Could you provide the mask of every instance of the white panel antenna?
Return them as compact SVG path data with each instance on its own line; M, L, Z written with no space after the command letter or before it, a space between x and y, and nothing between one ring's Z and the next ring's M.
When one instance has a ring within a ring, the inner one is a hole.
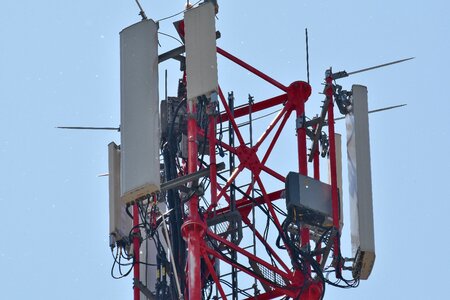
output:
M353 278L368 279L373 267L375 259L374 227L373 220L372 188L371 181L370 147L369 138L368 107L367 87L359 85L352 85L352 112L346 115L348 168L350 202L351 232L352 254L355 259L353 267Z
M343 200L342 179L342 138L341 134L335 133L335 141L336 165L337 185L339 193L339 198L340 220L340 225L339 227L341 232L344 224L343 204ZM328 177L331 185L331 174L330 159L328 159L328 172L329 170Z
M125 206L120 199L120 148L112 141L108 146L108 157L109 179L109 192L110 236L110 247L114 247L116 243L121 241L125 238L127 238L132 226L132 220L126 213Z
M153 20L144 20L124 29L120 34L121 98L121 156L122 160L121 183L122 201L129 203L159 190L160 186L159 133L159 105L158 82L158 54L157 49L158 45L157 34L158 26Z
M215 19L215 9L213 4L209 2L200 5L196 8L186 11L184 20L185 20L186 61L187 79L187 87L188 99L191 100L203 95L209 97L212 92L216 92L218 85L217 62L216 40Z

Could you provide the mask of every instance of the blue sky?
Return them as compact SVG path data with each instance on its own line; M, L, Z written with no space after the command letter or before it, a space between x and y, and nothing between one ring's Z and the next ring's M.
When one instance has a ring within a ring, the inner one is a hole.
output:
M112 259L108 245L108 208L107 179L96 176L107 171L107 144L111 141L119 142L119 133L64 131L53 128L60 125L119 126L119 30L140 20L134 1L55 1L5 1L0 2L0 154L0 259L0 285L4 299L122 299L132 299L131 279L113 280L109 275ZM354 290L340 290L329 287L325 299L440 299L446 293L447 273L450 261L444 251L450 245L445 237L450 199L448 184L449 123L450 103L446 88L449 67L450 39L449 4L445 1L268 1L221 1L217 25L222 34L217 44L285 84L306 79L305 62L304 27L309 29L312 95L307 106L309 117L319 113L321 84L325 68L350 71L415 55L413 61L353 76L339 82L349 90L352 84L364 84L369 88L369 109L404 103L408 106L370 116L372 171L377 259L371 278ZM278 94L277 90L238 68L219 60L219 80L224 90L233 92L244 101L249 93L261 100ZM182 10L185 1L157 1L141 0L147 15L156 20ZM176 64L166 63L160 70L169 69L169 94L174 94L179 73ZM160 36L161 52L178 46L175 40ZM171 22L177 18L161 22L160 31L175 35ZM344 123L337 125L337 130L344 134ZM280 169L286 163L279 157ZM285 148L293 144L284 140Z

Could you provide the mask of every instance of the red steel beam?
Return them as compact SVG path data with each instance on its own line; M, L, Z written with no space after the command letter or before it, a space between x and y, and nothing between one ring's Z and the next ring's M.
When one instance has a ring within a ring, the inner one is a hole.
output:
M252 225L248 218L248 213L240 212L243 220L245 224L249 226L249 227L256 235L260 241L260 242L264 244L267 249L273 254L276 260L277 260L287 273L291 274L291 271L283 261L262 236L255 228L253 224ZM269 194L269 198L276 200L281 197L281 191L280 191ZM216 215L220 215L222 213L228 212L230 209L229 205L228 207L215 211ZM264 202L264 197L260 197L255 199L254 205L260 204ZM253 187L252 183L246 191L246 195L248 195L250 191ZM223 189L217 183L217 187L220 193ZM252 200L248 200L248 205L252 204ZM239 210L239 205L237 202L236 205L237 209ZM230 203L230 198L226 200ZM210 209L206 212L209 213ZM225 193L224 196L228 196Z
M292 90L289 94L289 100L295 107L297 120L296 123L297 140L298 156L298 163L299 173L303 175L308 176L307 154L307 150L305 118L305 103L308 99L309 95L311 91L309 84L302 82L296 82L291 85ZM309 247L310 243L310 234L308 226L302 226L300 230L301 242L301 247ZM307 273L310 274L310 266L306 263L307 269Z
M256 274L250 271L246 268L241 265L236 263L229 260L229 258L225 257L217 252L209 248L205 248L205 251L209 254L229 264L243 272L260 281L261 282L274 288L280 288L269 281L263 277ZM282 295L286 295L290 297L295 297L295 295L299 293L294 291L294 290L298 290L301 288L299 287L289 287L289 289L283 289L283 292L284 291ZM254 257L256 258L259 260L259 257ZM259 299L259 296L257 296L257 299ZM254 300L254 297L250 298ZM261 262L265 262L261 260L260 260Z
M236 202L236 208L240 211L241 215L246 216L247 216L251 209L251 204L252 206L253 201L249 199L244 197ZM273 202L282 198L282 194L284 193L284 189L267 194L267 199L268 199ZM255 205L261 204L265 203L265 199L262 195L261 197L254 198L254 201ZM230 207L226 207L216 211L218 215L219 214L226 212L230 210Z
M239 142L241 145L245 145L245 143L241 134L239 128L236 123L234 119L232 117L229 119L231 123L237 138L238 138ZM225 109L227 115L232 116L231 110L230 109L228 105L224 95L220 87L219 85L218 90L219 97Z
M286 294L283 290L279 289L274 289L274 290L258 295L257 298L259 300L267 300L274 299L278 297L282 296ZM251 298L247 298L244 300L253 300L256 298L254 297L249 297Z
M227 144L222 141L218 140L216 140L217 145L219 145L226 150L234 154L238 154L236 152L236 149Z
M284 116L282 121L281 121L280 125L275 134L261 162L263 164L265 164L267 161L283 129L292 112L292 109L288 109L288 110Z
M244 165L242 164L240 164L233 172L223 188L222 189L222 190L217 197L219 201L224 194L225 194L227 190L231 185L232 183L243 169L244 169Z
M216 181L216 193L218 190L219 194L222 194L226 201L229 203L231 202L230 196L227 193L226 195L226 191L223 191L223 189L221 185ZM215 206L211 204L207 209L205 216L208 216L213 210L213 209L217 207L217 205ZM220 198L216 198L217 204ZM228 210L229 212L229 208L228 206Z
M272 202L268 196L268 194L266 191L261 179L259 175L256 176L256 181L263 195L264 200L263 204L264 202L266 204L269 211L277 228L280 233L281 236L284 236L284 232L277 216L273 207ZM287 246L288 253L289 251L290 256L292 256L288 247Z
M276 125L278 122L288 110L288 107L285 106L277 115L272 121L269 125L265 131L258 140L256 144L252 147L256 150L258 150L260 146L264 141Z
M212 277L221 296L223 300L227 300L226 295L223 289L219 279L210 260L210 259L205 250L203 248L203 253L202 255L208 269Z
M251 112L253 113L284 103L287 99L287 94L283 94L269 99L258 102L252 104L251 108ZM235 119L244 116L248 115L250 112L250 107L247 103L247 105L241 107L234 110L234 116L233 116ZM229 115L225 112L220 115L219 122L225 122L229 120Z
M291 270L289 268L279 256L273 249L260 233L255 228L254 224L251 223L247 216L242 216L242 221L254 232L256 236L260 241L273 256L288 274L292 274Z
M239 253L244 256L260 264L269 270L281 276L281 277L290 281L292 280L291 274L285 272L273 266L267 262L262 259L243 249L239 247L232 242L229 241L210 231L207 231L207 235ZM216 257L225 261L240 269L255 278L255 274L249 272L244 268L240 266L229 261L222 256L224 255L219 254L215 251L205 246L205 250ZM272 286L277 287L267 280L266 283ZM262 278L257 278L260 279Z
M332 85L333 81L331 75L326 78L326 88L325 92L326 96L330 98L328 109L328 123L329 141L330 163L330 168L332 195L333 225L339 233L340 232L339 215L340 214L337 182L336 157L335 135L334 120L334 112L333 93L333 89ZM339 234L335 236L334 246L334 250L336 256L339 251ZM336 274L337 278L341 278L341 265L336 265ZM330 68L330 74L332 73Z
M319 148L317 147L315 152L313 154L313 163L314 179L319 180L320 180L320 169L319 152ZM316 258L317 262L319 262L320 263L322 259L322 255L320 254L318 254ZM318 243L317 242L315 249L318 250L322 246ZM315 132L317 125L315 125L314 128L314 132Z
M189 216L182 226L182 230L183 236L187 243L187 286L189 299L194 300L199 300L202 298L201 291L202 286L201 273L201 243L203 240L202 234L203 234L202 222L198 213L199 205L199 201L198 197L195 193L188 201L189 212ZM188 174L195 173L197 170L197 157L198 153L197 136L197 122L195 116L196 110L195 101L189 100L187 104L187 111L188 119L187 124L188 146Z
M265 171L265 172L274 177L282 182L285 182L286 180L286 178L282 175L278 173L270 168L266 166L261 164L260 166L261 170Z
M268 196L268 194L266 191L261 179L259 175L256 176L256 181L263 195L264 201L264 202L267 206L269 212L272 217L274 223L284 243L287 240L280 222L277 216L273 207L272 202ZM285 244L286 250L287 251L290 258L292 259L293 255L292 251L289 246Z
M217 48L217 53L218 53L225 57L249 71L259 77L271 84L286 92L287 92L288 88L274 79L250 65L222 49L218 47Z

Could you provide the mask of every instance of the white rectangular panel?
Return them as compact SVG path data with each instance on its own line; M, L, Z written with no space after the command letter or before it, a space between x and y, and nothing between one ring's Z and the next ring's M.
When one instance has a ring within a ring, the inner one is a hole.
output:
M352 254L356 259L354 269L361 273L356 275L361 279L367 279L373 267L375 256L372 193L371 178L370 148L368 114L368 106L367 87L359 85L353 85L352 90L352 112L346 116L348 168L350 205Z
M335 141L336 165L337 185L339 193L339 197L340 219L340 229L342 232L343 225L344 225L343 202L342 178L342 138L341 134L335 133ZM331 184L331 174L330 159L328 158L329 183Z
M208 96L213 92L217 91L218 84L217 65L217 59L215 25L215 9L213 4L208 2L200 5L196 8L186 11L184 16L185 24L186 69L187 75L187 92L189 100L195 99L199 96L204 95Z
M123 237L127 237L132 226L132 220L126 213L125 206L120 199L120 148L112 141L108 146L108 158L109 180L109 196L110 234L110 246L114 246L115 242L120 241Z
M121 156L122 160L121 183L122 201L129 203L141 197L159 190L160 184L159 149L159 105L158 82L158 54L157 49L158 45L157 34L158 26L153 20L144 20L125 29L120 34L120 62L121 70L120 74L121 88Z

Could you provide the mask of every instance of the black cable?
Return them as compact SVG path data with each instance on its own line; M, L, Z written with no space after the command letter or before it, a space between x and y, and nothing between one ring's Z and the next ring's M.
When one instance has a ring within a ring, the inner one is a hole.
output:
M221 144L223 136L223 128L221 115L220 108L220 103L218 100L217 105L217 112L219 119L219 134L218 139L219 143L216 146L218 150L219 156L221 156L223 158L225 155L223 148Z
M116 252L117 253L115 257L112 249L111 252L113 259L114 259L116 264L119 264L118 257L119 253L119 249L117 249ZM122 266L128 266L133 264L131 263L122 263L121 262Z
M147 205L145 209L144 210L143 203L139 202L137 202L139 215L142 221L143 226L145 231L147 235L151 235L152 230L150 225L147 221L147 217L146 212L148 211L149 203L149 198L147 198Z
M174 137L173 133L174 125L176 119L178 114L179 109L181 108L184 103L186 103L186 99L182 99L177 106L174 112L173 119L172 118L171 123L169 129L169 139Z
M294 266L296 266L304 274L305 278L310 278L313 280L305 268L308 263L312 267L313 271L317 276L317 278L321 281L323 289L321 299L323 299L325 292L325 279L319 263L315 260L311 254L298 247L293 241L300 241L300 237L296 234L289 236L288 227L293 222L292 216L288 216L283 223L283 228L288 244L290 248L293 252L295 261L293 261ZM303 292L305 286L303 286L297 298L299 298ZM300 228L300 224L298 220L296 223L298 229ZM277 238L277 247L279 244L281 238Z
M126 212L128 216L132 219L133 219L133 215L130 213L129 208L129 207L132 205L128 204L126 206Z
M333 286L340 288L354 288L358 286L359 284L359 279L353 279L349 280L344 278L341 273L341 277L336 279L334 282L330 280L327 278L325 278L325 282ZM341 265L343 259L345 264L345 261L341 254L340 249L340 237L338 233L336 237L338 245L337 254L335 253L336 249L332 248L333 250L333 254L335 257L337 261L337 265ZM336 270L335 268L331 268L327 267L327 273L330 274L332 273L335 274ZM346 284L341 284L339 283L343 282Z
M183 268L185 259L185 242L182 238L181 231L181 226L183 222L183 211L180 200L178 190L174 189L171 189L166 192L166 197L169 209L173 210L169 216L169 224L171 235L170 237L172 245L172 249L175 257L175 267L180 270ZM177 177L177 169L179 164L177 156L177 151L178 145L174 131L175 122L180 110L187 101L184 97L178 104L174 110L172 120L170 120L168 142L164 147L163 154L166 177L166 182ZM184 276L182 272L179 273L181 285L181 289L184 290Z
M281 215L285 217L287 216L287 213L283 211L283 210L273 203L272 204L272 205L275 211L276 211Z
M267 239L270 222L275 223L274 219L272 217L269 212L264 206L264 204L258 203L256 202L254 198L248 195L241 189L234 184L232 183L229 185L233 187L238 191L245 197L253 202L256 207L259 207L268 218L263 236L267 241ZM279 267L278 266L274 258L273 259L273 254L270 252L268 248L265 248L267 253L269 256L271 260L272 266L273 264L275 267ZM218 173L217 172L217 176L223 180L226 181L226 180L223 176ZM257 189L253 189L262 197L263 196L261 191ZM202 160L200 160L200 163L205 166L208 167L208 165Z
M159 32L157 33L171 38L175 40L181 44L182 45L184 45L184 43L179 39L169 34L168 34L161 32L157 31Z
M206 300L210 300L212 295L213 287L212 288L213 282L209 281L205 286L206 287L202 290L205 290L207 286L208 288L209 286L209 292L207 296L206 295ZM205 294L204 297L205 299Z
M248 298L254 298L255 296L256 295L252 295L246 291L243 290L238 288L238 293ZM223 279L220 279L220 282L225 284L226 285L230 288L234 288L233 287L232 283Z
M120 251L120 255L119 259L122 258L126 259L127 260L131 259L133 257L131 256L124 250L125 251ZM125 249L124 247L123 249Z
M157 23L168 19L172 18L181 14L187 11L187 9L184 10L174 14L160 19L156 21ZM195 3L191 5L194 6L201 2L203 0L200 0Z
M206 109L206 105L207 97L203 95L202 97L198 97L200 101L199 102L200 106L198 110L200 113L199 120L196 121L200 124L201 124L201 127L204 131L204 136L201 154L201 159L199 160L203 161L204 157L204 154L206 150L207 134L209 122L208 117L205 118L204 110Z
M113 254L114 260L111 270L111 277L115 279L120 279L125 277L129 275L134 266L134 263L131 263L131 266L129 270L124 274L123 275L120 269L121 264L120 261L119 253L119 249L117 249L117 252L115 258ZM119 266L119 271L121 275L122 276L115 276L114 273L114 269L116 264L120 265ZM116 259L119 257L119 260ZM113 250L112 251L113 253Z

